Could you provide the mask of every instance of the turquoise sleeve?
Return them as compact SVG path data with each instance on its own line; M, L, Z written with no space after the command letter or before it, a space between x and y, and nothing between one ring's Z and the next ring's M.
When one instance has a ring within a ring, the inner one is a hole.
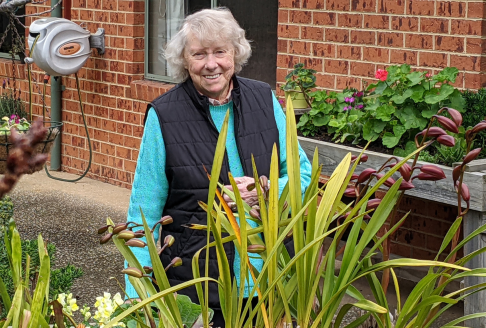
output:
M273 98L274 114L279 134L280 156L280 168L279 191L280 196L284 188L288 181L287 165L286 160L286 117L280 104L275 96ZM301 186L303 195L310 183L312 171L312 166L306 154L299 144L299 149L301 181Z
M150 108L144 130L134 179L128 212L127 221L132 221L138 223L142 223L141 214L142 210L149 226L152 227L156 222L160 220L168 195L168 181L165 172L165 166L166 158L165 147L161 130L157 115L153 109ZM151 261L147 247L143 248L130 248L142 266L151 266ZM138 298L138 294L125 276L126 290L129 298ZM159 231L157 228L154 232L155 241L159 239ZM127 261L124 266L128 266Z

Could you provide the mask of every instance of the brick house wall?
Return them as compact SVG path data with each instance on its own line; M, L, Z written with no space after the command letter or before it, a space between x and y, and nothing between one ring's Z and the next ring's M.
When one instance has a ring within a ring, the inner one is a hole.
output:
M486 84L486 46L483 39L486 34L486 2L474 0L466 1L422 0L280 0L279 10L277 76L277 84L282 85L288 72L296 63L304 63L306 67L317 70L317 86L326 89L342 90L347 87L363 88L363 82L372 82L376 70L390 65L407 63L417 70L436 71L448 66L457 67L460 71L455 87L467 89L478 89Z

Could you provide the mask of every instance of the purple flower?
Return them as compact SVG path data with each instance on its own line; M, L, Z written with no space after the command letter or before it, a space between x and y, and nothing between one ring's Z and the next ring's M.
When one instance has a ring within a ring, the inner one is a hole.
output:
M359 105L358 106L357 104L356 109L363 109L364 106L361 104Z
M362 97L363 96L363 92L356 92L352 95L355 97Z
M279 99L278 101L282 106L284 103L283 99Z
M11 120L12 118L12 120L17 118L17 115L16 114L12 114L10 118Z
M347 107L349 106L344 106L343 111L348 111L346 110L351 109L351 106Z
M356 100L354 99L356 98L352 97L350 99L349 97L349 102L352 103Z
M350 98L346 97L345 98L345 102L348 103Z

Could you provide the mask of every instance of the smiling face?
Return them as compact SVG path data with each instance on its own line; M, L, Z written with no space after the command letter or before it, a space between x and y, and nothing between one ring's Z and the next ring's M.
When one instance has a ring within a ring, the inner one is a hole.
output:
M221 100L227 96L231 79L234 73L234 48L229 42L217 41L210 43L203 43L191 33L188 38L184 53L184 57L185 61L184 66L188 71L191 78L197 90L204 95L210 98Z

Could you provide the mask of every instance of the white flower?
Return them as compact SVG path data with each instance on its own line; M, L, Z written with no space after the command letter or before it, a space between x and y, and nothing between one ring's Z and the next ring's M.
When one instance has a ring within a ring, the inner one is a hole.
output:
M113 301L119 306L121 306L124 302L122 298L121 297L120 293L118 293L113 297Z

